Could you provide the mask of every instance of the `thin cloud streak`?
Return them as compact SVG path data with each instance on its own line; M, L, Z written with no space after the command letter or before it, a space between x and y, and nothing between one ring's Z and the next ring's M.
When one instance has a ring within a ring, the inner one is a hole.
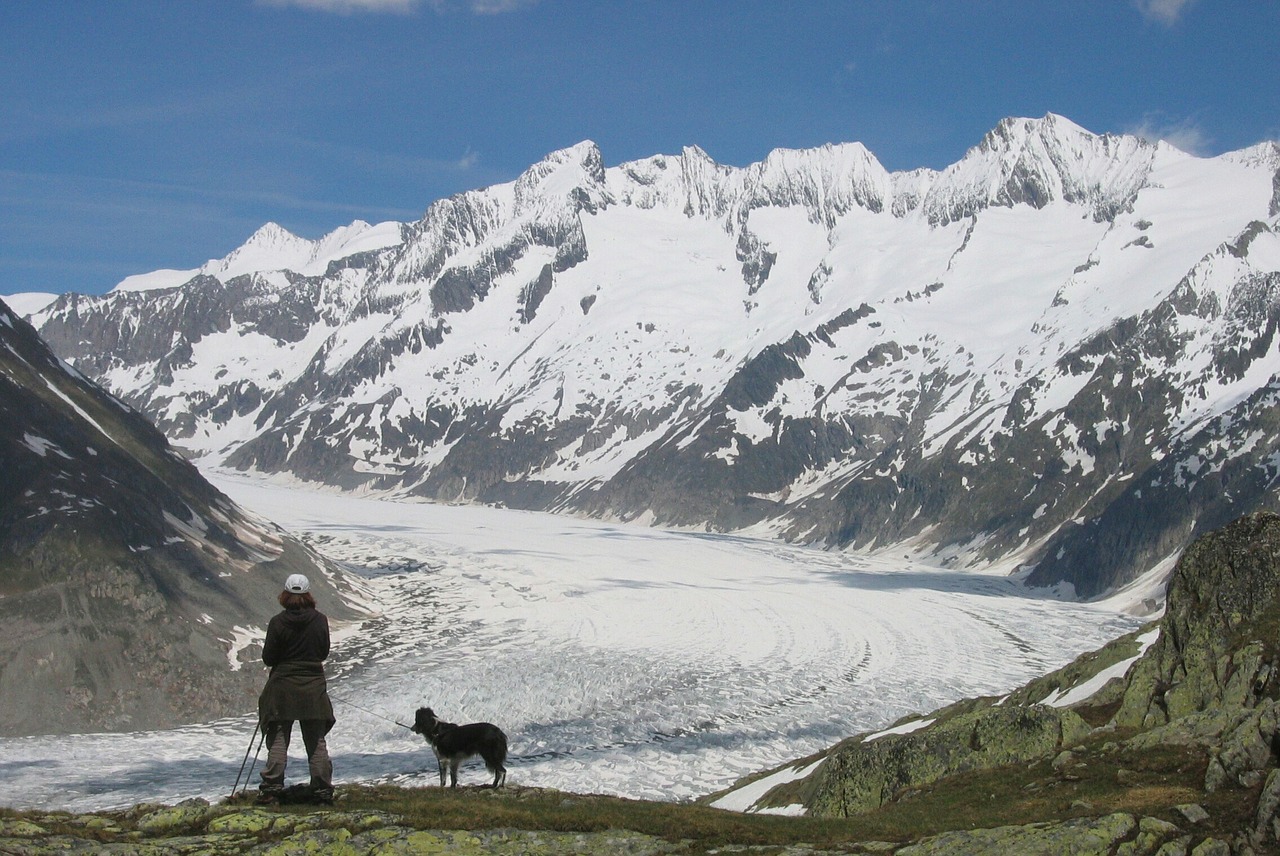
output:
M480 164L480 154L469 148L456 159L432 158L398 154L378 150L283 134L273 134L269 137L279 144L292 148L302 149L367 170L398 178L408 177L421 178L472 172ZM494 183L485 178L482 183Z
M385 14L410 14L419 4L419 0L259 0L261 5L277 7L295 7L310 11L316 11L342 15L350 15L362 13Z
M1200 157L1209 156L1212 152L1212 139L1202 128L1189 119L1178 121L1163 120L1157 116L1147 116L1138 124L1123 132L1150 141L1163 141L1183 152Z
M422 211L408 209L368 206L311 199L281 192L225 189L197 185L93 176L81 176L52 173L35 173L0 170L0 182L28 182L39 186L39 193L26 198L0 192L0 201L10 205L21 203L42 205L55 208L87 210L94 209L120 212L151 211L157 205L167 204L164 197L186 197L192 200L238 204L269 205L301 212L335 214L363 219L413 221L422 217Z
M413 13L420 7L427 7L439 14L449 12L457 8L479 15L497 15L512 12L535 5L539 0L466 0L462 2L451 2L447 0L259 0L261 5L280 7L296 7L301 9L341 15L367 14L394 14L407 15Z
M1167 26L1171 26L1179 20L1185 11L1194 4L1197 0L1135 0L1135 5L1143 17Z

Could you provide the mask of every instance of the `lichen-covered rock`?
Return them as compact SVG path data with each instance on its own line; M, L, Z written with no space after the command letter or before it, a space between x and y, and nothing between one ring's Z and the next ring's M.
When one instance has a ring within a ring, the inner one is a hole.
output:
M1280 515L1258 512L1199 539L1185 550L1170 579L1160 638L1130 673L1129 684L1115 721L1122 727L1149 728L1214 708L1249 708L1265 697L1275 698L1277 678L1276 641L1265 630L1275 622L1280 594Z
M1183 716L1164 725L1138 733L1125 742L1126 747L1133 750L1147 749L1160 745L1201 746L1209 752L1210 758L1204 782L1206 791L1215 791L1227 785L1236 785L1251 788L1259 784L1273 764L1273 746L1280 737L1280 702L1266 698L1251 708L1224 706Z
M1191 856L1231 856L1232 851L1228 842L1213 838L1208 838L1196 846L1191 852Z
M164 834L180 829L189 829L203 825L216 810L206 803L184 803L176 806L163 808L149 813L138 819L136 825L138 830L150 835Z
M310 856L321 853L331 856L361 856L368 851L351 845L352 833L344 828L332 829L307 829L290 836L282 841L251 850L250 853L274 856Z
M1188 856L1190 848L1191 840L1190 836L1183 836L1179 838L1165 843L1156 852L1156 856Z
M224 832L258 834L270 832L287 833L296 828L297 823L296 816L259 809L245 809L215 818L208 823L207 828L212 832Z
M1272 769L1265 782L1259 797L1255 812L1255 825L1249 836L1256 843L1266 840L1269 833L1274 830L1280 805L1280 770Z
M26 820L0 818L0 838L26 838L47 835L48 831L44 827Z
M948 775L1048 757L1081 739L1091 729L1076 713L1040 705L1027 706L995 706L967 712L908 734L888 735L867 742L853 741L836 749L816 774L815 793L807 804L810 816L850 816L874 809L890 800L902 789L931 783Z
M1133 837L1138 829L1138 822L1131 814L1117 813L1102 817L1059 822L942 833L898 850L895 856L1006 856L1013 853L1022 856L1060 856L1065 853L1081 856L1112 856L1120 845Z
M1115 848L1114 856L1151 856L1171 840L1176 840L1181 832L1176 825L1160 819L1151 817L1144 817L1139 822L1139 829L1135 838L1129 841L1125 841Z
M1176 811L1180 814L1191 824L1200 824L1207 820L1209 816L1206 810L1201 806L1197 804L1181 804L1174 807Z

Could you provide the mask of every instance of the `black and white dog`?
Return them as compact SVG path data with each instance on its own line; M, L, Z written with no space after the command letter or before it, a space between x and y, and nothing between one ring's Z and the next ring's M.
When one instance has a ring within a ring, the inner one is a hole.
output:
M424 707L417 710L412 731L422 735L432 747L438 761L441 788L445 786L446 768L450 774L452 787L457 789L457 773L460 763L468 758L480 755L488 769L494 775L493 788L501 787L505 783L506 769L504 765L507 755L508 742L505 733L492 723L483 722L459 725L438 720L431 708Z

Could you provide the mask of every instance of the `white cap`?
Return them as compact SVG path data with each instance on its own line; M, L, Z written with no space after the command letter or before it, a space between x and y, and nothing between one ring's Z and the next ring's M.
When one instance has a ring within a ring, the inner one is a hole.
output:
M285 590L289 592L298 594L310 592L310 584L308 578L301 574L293 574L288 577L285 582Z

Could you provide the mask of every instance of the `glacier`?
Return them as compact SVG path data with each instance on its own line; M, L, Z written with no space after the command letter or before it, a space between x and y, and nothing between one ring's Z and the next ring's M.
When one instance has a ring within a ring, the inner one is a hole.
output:
M338 783L385 782L421 787L437 784L435 759L424 742L406 729L417 707L425 704L452 721L489 720L505 728L511 739L509 784L683 802L726 788L739 778L828 747L841 739L966 696L1001 694L1140 625L1127 610L1140 588L1104 603L1080 604L1039 597L1001 575L940 570L894 557L856 557L758 539L671 531L530 512L356 497L286 486L226 471L207 473L216 485L249 511L274 519L356 573L375 619L334 625L334 650L327 668L338 723L328 740ZM162 731L0 738L0 806L87 811L228 795L254 740L254 718L247 715ZM464 786L488 780L475 761L459 775ZM226 640L233 648L264 628L236 627ZM290 759L292 778L306 775L299 744Z

